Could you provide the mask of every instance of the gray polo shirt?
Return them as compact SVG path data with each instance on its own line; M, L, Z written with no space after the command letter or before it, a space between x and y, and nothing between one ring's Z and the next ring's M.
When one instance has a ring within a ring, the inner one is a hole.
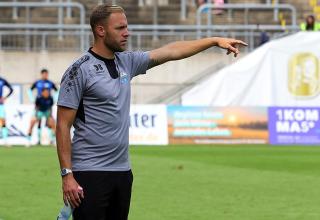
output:
M57 105L75 109L77 110L76 118L73 124L74 129L74 135L72 141L72 169L75 171L126 171L131 169L128 155L129 135L130 87L130 82L132 78L140 74L145 74L147 70L149 62L149 56L148 52L127 52L115 53L115 66L119 76L113 77L109 72L104 59L93 53L87 52L71 66L70 66L63 76Z

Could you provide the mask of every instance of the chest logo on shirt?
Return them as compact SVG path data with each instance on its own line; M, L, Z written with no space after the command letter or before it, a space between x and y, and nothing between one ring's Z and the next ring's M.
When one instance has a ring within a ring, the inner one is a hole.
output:
M123 84L127 84L129 82L128 75L127 73L121 72L120 75L120 83Z
M101 64L96 64L94 65L93 65L95 69L96 72L99 73L103 71L103 66L102 68Z
M44 83L44 88L49 88L50 86L50 84L48 83Z

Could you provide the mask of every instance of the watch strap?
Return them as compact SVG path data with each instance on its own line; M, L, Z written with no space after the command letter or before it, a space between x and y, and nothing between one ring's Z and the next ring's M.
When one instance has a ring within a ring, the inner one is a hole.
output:
M73 172L72 171L72 170L68 168L62 168L60 173L62 177L67 175Z

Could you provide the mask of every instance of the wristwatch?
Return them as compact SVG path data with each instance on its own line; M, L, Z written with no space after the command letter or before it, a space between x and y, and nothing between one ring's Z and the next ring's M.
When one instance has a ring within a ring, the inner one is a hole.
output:
M62 177L67 175L73 172L71 171L73 170L66 168L62 168L60 173Z

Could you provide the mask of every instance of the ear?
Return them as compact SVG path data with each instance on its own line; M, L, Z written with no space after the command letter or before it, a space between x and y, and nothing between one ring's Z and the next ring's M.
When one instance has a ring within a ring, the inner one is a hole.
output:
M105 28L101 25L97 25L95 28L96 35L100 37L104 37L105 35Z

